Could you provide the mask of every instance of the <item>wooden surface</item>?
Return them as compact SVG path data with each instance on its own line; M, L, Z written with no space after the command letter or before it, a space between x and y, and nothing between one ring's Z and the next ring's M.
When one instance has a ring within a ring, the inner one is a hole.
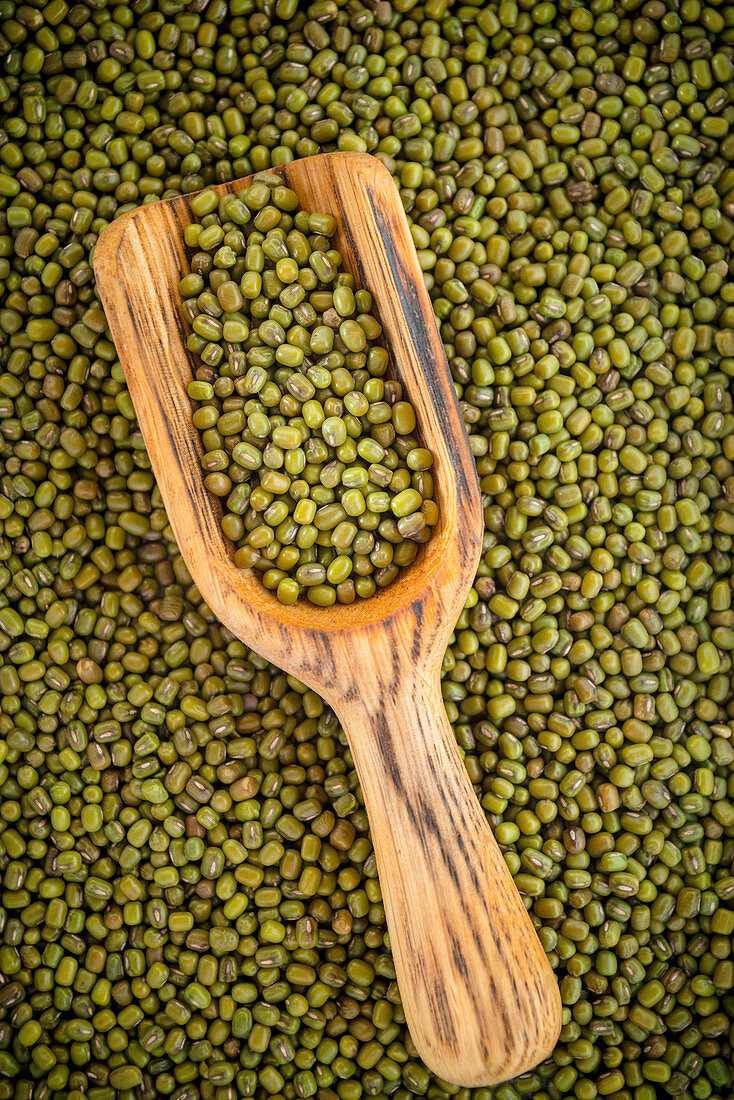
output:
M317 691L332 705L346 730L368 810L401 994L411 1034L426 1064L444 1079L467 1086L495 1083L534 1066L552 1050L560 1028L560 1000L555 979L469 782L441 701L439 672L442 658L474 577L481 549L483 522L476 474L437 328L399 197L388 171L375 158L353 153L336 153L297 161L278 170L306 210L332 213L337 221L337 246L358 283L372 292L393 367L416 411L423 440L433 452L439 523L413 564L391 586L365 601L321 610L301 601L282 607L252 571L237 569L219 525L219 502L205 490L199 463L202 448L185 388L193 375L177 285L187 265L182 231L192 220L188 196L144 206L115 221L101 236L93 257L97 284L178 546L202 595L219 619L252 648ZM219 193L236 192L246 180L217 186Z

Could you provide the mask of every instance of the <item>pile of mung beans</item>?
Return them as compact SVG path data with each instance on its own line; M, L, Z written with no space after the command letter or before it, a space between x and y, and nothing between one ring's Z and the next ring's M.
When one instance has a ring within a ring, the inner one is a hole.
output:
M0 1100L470 1099L470 1092L433 1077L419 1061L404 1023L364 807L343 732L322 700L233 639L204 606L174 543L96 291L90 262L97 237L111 220L141 203L197 190L330 149L369 151L390 168L409 218L480 476L486 522L481 565L443 664L443 697L469 773L558 976L565 1010L559 1046L541 1067L494 1090L495 1100L731 1100L734 1002L734 737L732 551L734 528L734 279L734 7L700 0L485 0L452 4L444 0L139 0L117 5L100 0L0 0L0 896Z
M433 495L433 456L416 438L417 417L397 378L385 378L389 360L387 349L375 343L383 330L372 312L372 296L342 269L342 255L332 246L336 225L333 215L301 211L296 193L273 171L257 173L234 197L203 189L190 201L194 220L184 231L192 257L180 285L184 314L191 327L187 342L194 359L194 375L187 392L198 404L192 418L204 444L201 462L205 487L222 502L221 529L236 546L234 561L243 568L254 567L282 604L293 604L301 596L321 607L368 598L397 579L400 567L410 565L439 517Z

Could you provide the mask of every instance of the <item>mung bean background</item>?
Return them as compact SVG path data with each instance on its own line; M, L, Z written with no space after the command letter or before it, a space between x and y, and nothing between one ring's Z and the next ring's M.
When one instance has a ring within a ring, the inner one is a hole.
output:
M175 547L95 289L90 260L102 228L132 207L331 149L370 151L391 168L409 216L482 482L486 525L480 570L443 665L443 696L470 774L557 972L564 1003L564 1029L552 1060L494 1093L498 1100L730 1098L732 1094L734 823L732 536L734 532L734 288L731 277L734 200L734 6L693 0L489 3L251 0L0 3L0 279L0 433L2 441L0 579L0 1098L343 1100L470 1097L421 1066L404 1026L364 807L342 731L320 699L231 638L204 606Z

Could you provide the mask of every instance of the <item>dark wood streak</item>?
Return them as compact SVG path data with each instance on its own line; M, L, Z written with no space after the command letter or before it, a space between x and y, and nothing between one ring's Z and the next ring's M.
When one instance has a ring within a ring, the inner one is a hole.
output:
M420 655L422 640L423 616L423 607L421 601L415 601L411 608L415 620L411 650L411 658L414 663L418 661Z
M278 170L307 210L328 210L336 216L338 245L348 267L373 294L395 370L417 412L421 432L435 456L434 471L440 518L432 537L397 584L352 607L281 606L250 571L236 569L220 529L216 501L205 491L199 465L201 442L193 426L186 386L192 375L177 287L185 259L182 231L191 220L190 197L150 204L118 219L100 238L93 258L98 285L158 483L178 545L202 597L225 625L257 652L319 692L333 706L346 732L367 808L401 994L413 1040L426 1063L446 1080L469 1086L492 1084L534 1066L552 1049L560 1026L560 1001L552 972L478 803L456 745L441 698L439 673L444 652L472 581L481 550L482 516L476 473L443 350L402 207L389 174L375 159L359 154L334 154L288 164ZM239 190L242 180L217 186L221 195Z
M396 796L403 799L407 796L406 784L399 763L398 757L394 747L391 730L383 716L375 717L374 730L376 742L376 749L379 755L385 781L390 783Z
M467 968L467 962L457 940L454 940L452 947L452 955L457 972L466 978L468 973Z
M435 1017L438 1033L443 1042L447 1043L456 1042L457 1036L454 1027L453 1016L450 1007L447 990L443 987L437 987L434 995Z
M409 274L404 262L404 257L399 254L396 242L394 220L387 227L387 232L383 232L381 242L392 277L398 290L402 307L422 361L430 364L435 351L426 338L425 320L414 285L408 282ZM449 416L449 405L446 401L447 394L438 369L434 371L427 369L424 383L431 392L442 430L448 438L454 427L454 417ZM459 493L468 493L470 489L468 471L460 466L456 471ZM368 187L368 196L377 224L384 205L378 201L372 189ZM450 398L455 412L459 412L457 400L452 386L450 390Z

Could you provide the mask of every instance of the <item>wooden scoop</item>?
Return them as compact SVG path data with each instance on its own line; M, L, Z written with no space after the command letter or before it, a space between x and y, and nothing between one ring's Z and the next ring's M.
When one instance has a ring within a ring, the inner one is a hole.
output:
M560 1030L561 1006L555 978L471 786L442 703L439 667L474 578L482 544L483 518L475 469L436 324L399 195L385 166L365 154L334 153L297 161L277 169L305 210L330 213L337 219L337 246L358 285L371 291L394 369L415 409L424 444L432 450L439 523L416 559L392 585L363 602L323 609L302 601L283 607L256 574L233 565L232 548L220 530L218 501L204 489L199 432L191 424L192 404L185 390L193 375L178 287L188 265L182 233L191 220L190 195L153 203L124 215L102 234L93 257L97 283L153 467L180 550L201 595L218 618L248 646L316 691L332 706L346 732L368 812L399 986L411 1037L426 1065L444 1080L465 1086L488 1085L530 1069L550 1053ZM247 179L216 186L220 194L238 192Z

